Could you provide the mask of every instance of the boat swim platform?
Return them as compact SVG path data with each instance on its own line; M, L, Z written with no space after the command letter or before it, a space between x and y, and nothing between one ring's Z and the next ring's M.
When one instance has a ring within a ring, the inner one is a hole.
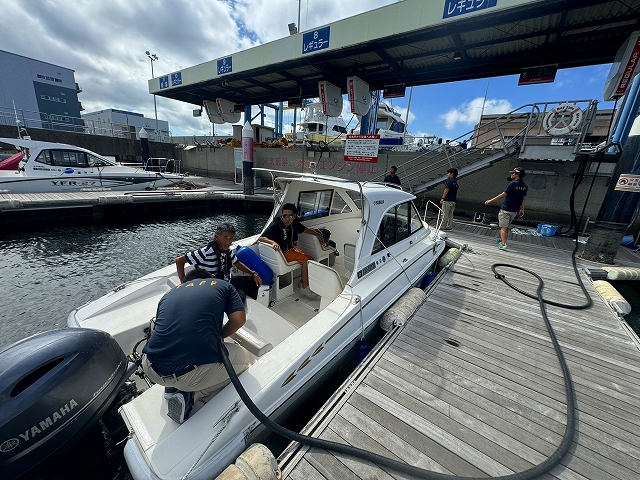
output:
M32 193L24 194L0 193L0 225L19 229L35 222L63 222L67 224L77 221L90 221L106 219L131 218L155 213L182 212L189 210L203 211L207 207L238 204L242 207L248 202L256 212L271 213L274 201L271 192L264 194L244 195L241 185L235 185L228 181L212 179L207 179L211 185L203 188L193 189L163 189L148 191L121 191L103 190L57 193Z
M406 323L387 334L301 433L358 447L414 466L454 476L495 477L522 472L541 463L554 453L562 440L566 423L566 398L561 370L537 302L515 291L494 276L490 266L495 263L515 264L536 272L545 280L544 299L577 305L586 303L572 269L571 253L575 244L571 238L511 236L506 251L498 250L494 241L499 231L485 226L455 223L447 241L467 246L456 263L441 273L427 290L427 300ZM640 475L640 351L637 337L600 297L583 270L596 264L578 260L579 271L594 304L587 310L570 310L547 305L547 313L567 362L575 388L576 408L576 429L569 451L557 466L538 478L576 480L638 479ZM393 470L341 454L291 443L278 458L284 480L412 478ZM503 268L498 270L517 286L535 294L537 279L517 269ZM625 266L640 266L640 261L621 246L616 261Z

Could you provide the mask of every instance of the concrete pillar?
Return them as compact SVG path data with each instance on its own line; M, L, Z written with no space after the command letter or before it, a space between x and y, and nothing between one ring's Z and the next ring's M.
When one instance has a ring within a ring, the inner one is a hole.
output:
M630 130L628 139L614 171L611 182L592 231L590 235L581 258L599 263L613 264L615 256L628 227L633 220L640 201L640 117L636 117Z

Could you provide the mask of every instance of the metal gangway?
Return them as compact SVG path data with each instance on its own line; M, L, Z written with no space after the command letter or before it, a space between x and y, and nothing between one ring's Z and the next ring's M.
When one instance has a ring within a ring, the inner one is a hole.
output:
M504 115L484 116L480 123L472 130L443 144L429 145L429 150L406 162L398 165L398 174L402 178L403 188L417 194L433 189L447 179L447 169L458 168L458 179L491 166L496 162L509 158L541 159L563 161L573 161L578 154L592 153L595 147L585 143L585 139L592 132L597 110L597 100L573 100L569 101L535 103L522 106ZM386 172L372 180L383 181Z

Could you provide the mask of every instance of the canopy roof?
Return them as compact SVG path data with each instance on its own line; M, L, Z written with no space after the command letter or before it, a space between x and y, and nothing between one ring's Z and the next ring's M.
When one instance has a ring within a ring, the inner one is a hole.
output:
M568 68L613 62L616 52L633 31L640 30L640 0L405 0L400 2L195 66L149 80L150 93L198 105L221 97L237 104L252 105L283 101L293 97L318 98L318 82L325 80L337 85L347 94L347 76L357 76L369 84L370 90L380 90L396 84L415 86L521 73L525 69L548 65Z

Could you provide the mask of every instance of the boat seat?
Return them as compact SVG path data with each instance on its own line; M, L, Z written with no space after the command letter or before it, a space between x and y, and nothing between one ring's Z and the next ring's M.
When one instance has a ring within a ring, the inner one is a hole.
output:
M331 266L331 253L335 254L334 249L328 246L324 246L315 235L305 233L301 233L298 237L297 245L295 245L306 253L312 256L315 261Z
M356 247L354 244L350 244L344 243L344 265L350 276L353 272L355 264Z
M293 284L294 271L302 266L296 262L288 262L280 250L276 251L271 245L263 242L258 242L259 253L262 260L270 267L274 274L274 282L272 290L273 300L277 301L288 296L293 295L294 291Z
M320 304L320 310L326 308L330 303L334 301L343 290L344 286L339 274L335 269L311 260L308 262L309 272L309 288L321 297Z
M257 357L262 355L273 349L273 345L267 340L263 338L256 333L244 327L242 327L230 336L235 340L244 348Z

